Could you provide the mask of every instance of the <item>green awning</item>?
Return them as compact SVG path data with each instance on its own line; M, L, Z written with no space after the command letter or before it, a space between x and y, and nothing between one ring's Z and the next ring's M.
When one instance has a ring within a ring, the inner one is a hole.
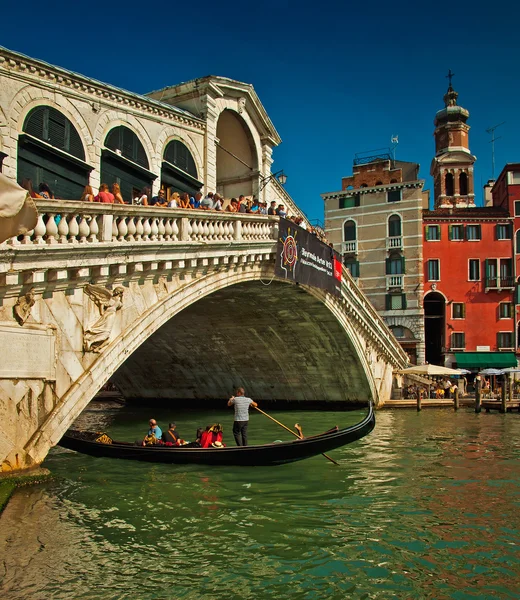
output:
M518 363L515 353L511 352L455 352L454 354L457 368L479 368L499 368L516 367Z

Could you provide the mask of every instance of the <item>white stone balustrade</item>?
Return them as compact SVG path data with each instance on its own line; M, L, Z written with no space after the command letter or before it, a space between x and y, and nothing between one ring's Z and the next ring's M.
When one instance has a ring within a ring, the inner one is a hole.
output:
M189 210L87 203L74 201L60 201L36 200L39 213L38 221L35 229L22 236L12 238L3 244L12 246L70 244L122 243L185 242L205 243L242 241L253 242L272 241L276 239L277 217L210 211Z

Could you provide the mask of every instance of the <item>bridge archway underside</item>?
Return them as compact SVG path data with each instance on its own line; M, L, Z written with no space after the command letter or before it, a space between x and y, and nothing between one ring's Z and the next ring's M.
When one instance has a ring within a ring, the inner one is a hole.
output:
M262 280L233 285L213 293L191 305L172 318L150 337L125 361L112 378L126 398L141 398L183 400L221 399L229 397L236 385L243 386L251 396L258 400L319 401L367 401L372 395L365 371L353 343L332 312L321 302L302 288L273 281L268 286Z

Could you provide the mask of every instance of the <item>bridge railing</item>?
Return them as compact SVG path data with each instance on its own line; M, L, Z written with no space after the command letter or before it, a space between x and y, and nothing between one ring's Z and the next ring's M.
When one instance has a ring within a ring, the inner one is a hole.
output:
M244 214L224 212L104 204L67 201L35 200L39 214L36 227L22 236L12 238L5 243L12 246L36 245L116 243L183 242L194 242L271 241L276 239L278 223L278 218L264 215Z

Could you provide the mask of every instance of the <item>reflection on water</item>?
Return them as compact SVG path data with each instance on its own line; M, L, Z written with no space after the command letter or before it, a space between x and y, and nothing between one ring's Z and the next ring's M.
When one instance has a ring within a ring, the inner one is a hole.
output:
M158 465L87 457L56 447L45 464L59 477L54 483L18 490L0 520L0 591L10 600L38 598L66 599L135 598L144 600L211 597L215 600L273 598L317 599L370 598L519 598L520 578L518 499L520 475L518 445L520 426L519 415L480 414L467 411L431 410L380 412L374 433L356 443L331 453L341 464L338 468L321 457L279 467L246 468ZM82 417L90 426L106 430L122 440L142 437L150 414L144 409L87 411ZM307 435L360 420L362 413L275 413L276 418L289 425L299 420ZM232 418L229 413L188 413L175 415L182 435L188 438L198 425L215 420L222 422L229 442ZM286 438L286 434L260 415L253 414L250 428L252 443ZM156 411L153 415L166 424L170 415Z

